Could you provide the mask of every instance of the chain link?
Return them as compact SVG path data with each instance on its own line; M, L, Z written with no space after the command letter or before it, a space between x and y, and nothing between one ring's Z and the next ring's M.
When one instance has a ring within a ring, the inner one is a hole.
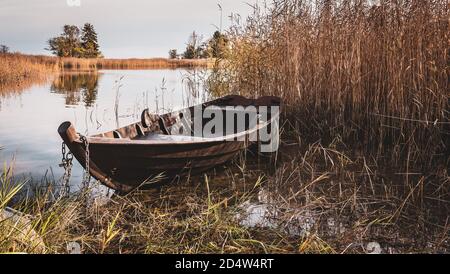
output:
M90 160L89 143L86 137L80 134L79 133L81 142L84 144L85 148L85 153L86 151L85 158L85 173L83 177L83 183L82 181L83 187L84 188L88 190L91 177L90 174L90 165L89 167Z
M73 161L73 155L71 151L67 151L66 146L63 141L61 149L62 153L62 158L61 162L59 166L64 168L64 174L62 180L62 187L60 191L60 197L67 197L70 193L70 180L72 171ZM88 189L90 182L91 178L90 173L90 165L89 167L90 160L89 143L86 137L80 134L80 140L83 144L85 148L85 172L83 176L83 179L82 183L83 189Z
M62 186L60 192L60 196L63 197L67 197L70 193L70 181L73 163L72 164L73 159L73 155L70 151L66 154L66 146L64 142L62 142L62 158L61 163L59 166L64 168L64 174L62 180Z

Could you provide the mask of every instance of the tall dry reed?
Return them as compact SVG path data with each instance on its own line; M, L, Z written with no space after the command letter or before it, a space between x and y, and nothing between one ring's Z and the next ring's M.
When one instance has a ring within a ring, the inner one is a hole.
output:
M387 160L408 165L415 162L424 167L433 165L435 158L447 158L450 144L449 97L449 9L448 2L443 0L421 1L417 0L401 1L384 0L377 4L373 1L275 0L265 6L256 6L253 15L243 22L237 19L229 34L233 49L228 57L213 74L210 82L212 90L217 93L230 92L256 96L272 94L283 97L288 122L303 141L315 141L319 139L327 143L338 137L357 149Z
M32 82L43 80L51 73L57 70L57 65L51 57L37 56L30 56L19 54L0 54L0 91L6 90L11 91L15 91L22 86L28 86Z
M179 68L202 67L206 67L210 65L211 61L204 59L171 59L161 58L139 59L94 59L72 58L62 58L59 60L61 69L80 69L84 70L105 69L170 69Z

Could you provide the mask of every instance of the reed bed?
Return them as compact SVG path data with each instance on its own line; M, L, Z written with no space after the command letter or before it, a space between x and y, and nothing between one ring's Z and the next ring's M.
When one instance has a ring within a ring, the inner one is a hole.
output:
M44 81L50 74L59 70L56 64L51 57L37 56L27 56L20 54L0 54L0 91L6 91L11 92L20 91L22 87L31 85L32 83Z
M425 167L432 167L437 159L446 161L450 144L448 43L449 31L449 13L448 2L443 0L421 1L416 0L406 1L366 1L276 0L265 6L256 6L254 14L244 21L237 19L229 34L233 49L226 60L216 67L210 81L210 89L217 94L232 92L252 96L277 95L283 98L286 116L295 138L309 144L320 139L325 145L337 138L341 138L356 151L371 155L381 161L403 167L414 164Z
M205 67L210 66L212 61L205 59L170 59L162 58L140 59L94 59L72 58L62 58L60 66L64 69L79 69L83 70L106 69L167 69L182 68Z
M206 67L211 67L215 60L199 59L190 60L186 59L167 59L163 58L141 59L96 59L74 58L62 58L46 56L32 55L26 55L18 53L13 54L0 54L0 91L12 93L10 92L20 91L33 84L38 82L42 82L53 73L69 70L90 71L104 69L170 69L183 68Z
M279 161L275 173L269 181L270 191L273 202L284 205L277 216L289 220L296 208L314 209L317 218L326 224L328 217L344 220L347 233L322 238L336 251L358 252L355 248L364 248L358 243L364 239L404 248L402 252L431 252L432 247L440 246L442 252L450 252L448 247L450 184L448 168L450 161L450 125L449 68L448 64L449 8L447 0L420 1L345 1L275 0L255 7L253 15L242 22L238 16L228 34L232 49L226 59L216 64L208 81L209 89L215 94L239 93L246 96L276 95L283 98L282 141L291 145L277 154L297 154L287 160Z

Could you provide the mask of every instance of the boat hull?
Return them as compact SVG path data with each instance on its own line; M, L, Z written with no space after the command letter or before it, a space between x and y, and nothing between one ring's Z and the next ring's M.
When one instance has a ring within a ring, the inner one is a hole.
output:
M211 168L225 163L235 157L238 152L247 148L253 143L248 140L252 130L248 130L235 139L224 138L208 139L185 139L175 136L169 136L165 138L148 140L144 139L127 139L107 138L102 136L113 136L117 133L109 133L86 138L88 146L89 157L87 151L86 142L81 141L81 137L76 131L75 127L69 122L63 122L58 129L59 134L74 156L85 169L88 158L89 164L89 173L106 186L124 194L140 186L151 186L160 184L188 174L198 174ZM216 104L222 100L224 104L256 104L254 101L235 95L232 100L222 98L211 103ZM142 127L144 123L139 122L120 129L124 135ZM264 103L271 98L265 98L255 102ZM158 177L159 182L155 184L154 177ZM151 132L159 130L152 126Z

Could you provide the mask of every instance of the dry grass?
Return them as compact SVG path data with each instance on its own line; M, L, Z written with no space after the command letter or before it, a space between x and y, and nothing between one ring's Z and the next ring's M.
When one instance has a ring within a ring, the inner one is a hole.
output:
M295 156L281 163L268 183L275 203L283 205L279 217L281 221L290 219L295 208L313 208L323 222L329 217L343 220L347 227L345 234L324 236L316 226L317 236L325 238L335 251L360 252L361 248L355 250L355 244L371 239L404 252L432 252L435 247L448 253L449 209L449 181L450 113L448 52L449 12L447 1L379 1L383 4L372 6L369 1L324 1L276 0L266 7L255 7L254 14L244 22L236 21L229 34L233 49L227 58L215 67L209 81L210 90L215 94L238 93L248 96L275 95L283 97L284 106L283 139L296 143L278 154L294 152Z
M373 155L379 160L401 165L416 163L425 167L433 167L435 159L445 157L444 152L450 147L448 42L449 32L449 11L447 1L440 0L426 1L383 1L377 6L372 6L369 1L345 1L275 0L268 10L256 7L254 15L242 23L238 21L229 33L233 48L227 60L222 63L210 80L211 90L217 94L232 93L255 96L271 94L283 97L289 124L305 144L321 139L325 145L338 137L356 149Z
M12 92L21 90L21 87L28 86L34 83L43 81L52 73L58 70L56 63L52 59L52 58L40 56L26 56L19 54L0 54L0 92L5 91Z
M442 166L429 173L412 172L408 174L395 171L388 167L379 165L374 159L362 156L354 157L346 155L347 147L336 139L329 147L322 147L319 142L301 148L298 144L291 144L285 149L283 162L263 186L266 201L276 209L276 218L281 227L292 229L305 226L305 216L314 220L308 230L308 237L317 236L336 252L359 253L368 252L367 243L378 242L383 249L383 253L395 253L416 252L433 253L450 251L450 218L450 179L447 169ZM408 185L404 180L409 176Z
M145 59L93 59L71 58L64 58L59 62L62 62L62 67L66 69L95 70L93 69L170 69L181 68L204 67L210 66L212 61L204 59L180 59L182 60L174 59L159 58Z
M13 206L29 218L19 223L12 218L0 218L0 253L11 252L42 253L67 253L67 243L76 242L81 245L83 253L236 253L295 252L295 247L290 245L289 241L271 229L250 229L240 226L235 216L238 210L235 204L247 196L248 192L239 192L228 183L225 188L217 185L207 189L205 178L197 178L182 184L149 192L136 192L125 197L114 197L103 205L95 201L86 204L86 197L91 196L90 192L79 192L68 198L59 198L54 185L42 188L32 198L16 199ZM5 204L11 204L11 200L16 190L9 187L8 176L3 176L1 192L13 194L0 196L2 211ZM26 233L31 227L34 233Z
M248 170L238 160L224 170L209 173L206 177L192 177L174 184L150 191L137 191L124 197L115 196L105 201L94 199L87 203L88 197L92 198L92 191L74 192L71 197L63 198L58 196L57 185L51 184L37 188L34 196L13 199L18 190L7 171L3 173L0 195L0 211L7 204L12 205L29 219L19 222L12 218L0 218L0 252L53 253L68 253L67 245L72 242L78 243L83 253L357 253L367 253L369 242L379 242L383 253L436 253L449 252L450 247L448 215L450 211L450 181L445 169L428 177L417 175L410 179L416 187L409 189L408 195L404 195L403 174L381 173L373 161L362 157L353 159L342 152L340 142L336 141L329 147L324 147L317 143L297 150L305 153L294 152L295 144L284 144L282 164L272 174L263 174L270 168L247 162ZM241 221L259 210L253 211L248 208L255 207L268 209L258 215L260 220L256 225L246 225ZM431 184L433 188L424 188L424 184Z
M16 53L14 54L0 54L0 91L7 92L13 92L22 90L31 85L37 83L44 81L47 77L53 73L68 70L89 71L103 69L173 69L178 68L211 67L215 60L198 59L192 60L183 60L159 58L145 59L94 59L72 58L61 58L46 56L27 55Z

